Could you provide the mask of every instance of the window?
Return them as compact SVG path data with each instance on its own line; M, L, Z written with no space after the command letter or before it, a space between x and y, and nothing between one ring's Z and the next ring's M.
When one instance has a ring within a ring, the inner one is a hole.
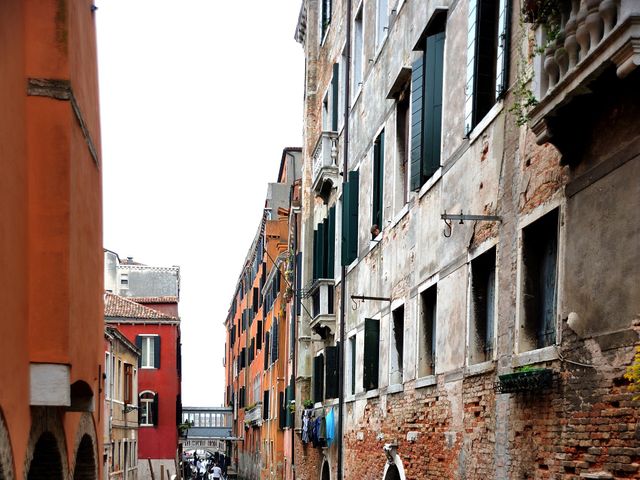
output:
M125 363L124 366L124 404L133 404L133 384L134 386L133 377L133 365Z
M330 120L330 105L329 92L327 92L323 98L322 107L322 130L325 131L329 130Z
M358 254L358 215L359 193L359 171L351 171L348 175L348 180L344 185L342 200L342 265L348 265L356 259Z
M388 0L377 0L376 17L377 22L376 35L376 46L379 47L382 43L385 38L386 38L389 26L389 19Z
M441 11L436 13L425 30L424 40L419 41L418 48L422 53L419 59L413 64L411 86L412 91L411 134L411 190L418 190L437 170L440 166L441 146L441 131L443 84L444 52L446 17L446 13Z
M410 84L406 84L401 90L397 98L396 109L396 156L395 179L395 193L394 197L395 203L395 211L398 212L407 203L408 199L407 178L408 180L408 153L410 122L410 93L411 91Z
M330 109L331 113L331 131L338 131L339 115L339 90L340 70L340 66L338 62L333 65L333 73L331 81L331 89L330 93L331 99Z
M363 57L364 53L363 48L363 9L362 5L355 16L354 25L354 39L353 46L354 44L353 57L353 91L355 95L362 85L363 79Z
M139 366L142 368L160 368L160 337L157 335L140 335L136 337L136 344L141 351L141 354Z
M117 363L116 380L116 394L115 398L119 400L122 399L122 361L118 359Z
M355 396L356 382L356 336L354 335L349 338L349 350L350 366L349 370L350 376L350 394Z
M157 425L158 419L158 394L150 391L145 391L140 394L139 399L139 422L140 426L153 426Z
M313 371L313 396L314 402L322 402L324 398L324 356L322 353L315 357L314 356Z
M107 351L105 354L105 398L110 399L111 397L111 389L112 373L111 360L111 356Z
M403 384L403 356L404 334L404 306L400 306L392 312L391 338L390 359L389 382L390 385Z
M120 276L120 280L121 288L125 289L128 288L129 283L128 274L129 273L121 273Z
M384 195L384 129L374 142L373 169L373 178L372 221L371 232L374 239L382 229L383 225Z
M380 330L379 321L374 319L365 319L364 344L363 388L368 391L378 388L379 358Z
M341 54L339 69L338 92L339 99L338 100L338 130L340 130L344 123L345 96L346 94L345 88L346 68L348 60L348 57L346 49Z
M421 313L419 328L419 347L418 370L418 376L423 377L435 374L436 346L437 318L437 285L433 285L420 295Z
M523 229L522 248L522 288L521 299L522 307L521 312L523 317L519 350L523 351L546 347L554 344L556 340L557 268L557 260L559 217L558 208Z
M332 10L332 0L321 0L321 17L320 15L321 23L321 41L323 40L331 22Z
M339 379L338 358L338 346L329 346L325 348L326 363L325 370L325 398L329 399L338 398Z
M313 279L334 279L335 247L335 205L329 209L328 216L323 221L319 223L314 231L313 248Z
M496 250L492 249L471 261L471 290L472 308L470 320L469 357L469 364L475 364L493 359L494 344L495 306L495 280Z
M263 393L262 415L263 420L268 420L270 417L270 390L265 390Z
M465 114L465 134L469 135L471 131L482 119L506 90L508 59L507 41L508 37L508 0L469 0L467 59Z

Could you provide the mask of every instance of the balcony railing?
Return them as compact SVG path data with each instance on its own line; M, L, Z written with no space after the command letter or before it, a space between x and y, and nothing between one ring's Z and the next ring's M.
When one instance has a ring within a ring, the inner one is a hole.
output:
M260 426L262 423L262 403L258 403L245 411L245 423L250 426Z
M330 331L335 333L335 327L336 323L334 307L334 279L318 279L313 284L309 290L309 294L312 300L312 312L311 328L324 339Z
M583 92L587 82L596 77L608 62L615 64L618 77L623 79L640 64L640 0L570 0L565 2L557 0L561 7L559 31L553 40L549 41L545 36L544 26L537 27L536 36L537 43L544 47L544 52L536 57L534 67L535 75L534 92L540 103L531 111L531 123L539 143L549 141L550 133L544 120L560 106L565 104L574 96Z
M331 188L337 184L339 170L337 165L338 147L338 133L327 131L322 133L315 147L313 154L313 164L312 177L313 189L316 193L320 193L328 187Z

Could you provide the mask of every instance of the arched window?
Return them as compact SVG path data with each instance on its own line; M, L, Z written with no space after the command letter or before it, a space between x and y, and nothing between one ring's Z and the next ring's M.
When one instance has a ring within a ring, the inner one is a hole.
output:
M151 391L144 391L139 396L139 426L154 426L158 424L158 394Z

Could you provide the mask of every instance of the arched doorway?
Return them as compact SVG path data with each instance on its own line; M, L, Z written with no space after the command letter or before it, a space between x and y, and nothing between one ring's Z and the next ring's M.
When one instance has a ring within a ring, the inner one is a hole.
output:
M27 480L63 480L63 470L61 456L56 439L50 431L45 431L39 438L35 446L34 451L33 458L31 462L28 475Z
M396 465L392 463L388 468L385 475L384 480L401 480L400 474L398 469Z
M94 453L93 442L91 438L87 433L82 438L77 451L75 465L73 480L96 480L96 465Z
M321 474L321 480L330 480L330 472L329 465L327 461L324 461Z

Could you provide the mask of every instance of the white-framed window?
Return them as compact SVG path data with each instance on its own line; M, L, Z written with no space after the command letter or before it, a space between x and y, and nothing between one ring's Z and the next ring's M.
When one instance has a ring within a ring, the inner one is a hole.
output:
M139 397L139 426L153 426L157 425L158 403L158 399L157 394L151 391L143 391Z
M120 287L123 289L128 289L129 284L129 280L128 273L121 273L120 276Z
M157 335L140 335L136 337L137 344L141 351L140 368L159 368L160 364L160 337Z

